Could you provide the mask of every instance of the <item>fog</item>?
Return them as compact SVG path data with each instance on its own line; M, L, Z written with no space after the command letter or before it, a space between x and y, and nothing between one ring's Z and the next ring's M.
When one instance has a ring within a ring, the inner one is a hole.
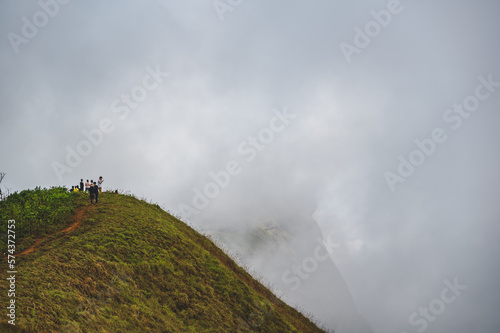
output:
M118 189L155 202L210 235L222 230L234 236L216 240L237 252L259 224L281 232L282 244L261 243L241 260L287 301L338 332L497 332L500 328L499 249L499 151L496 147L500 138L500 49L498 43L500 5L499 1L311 1L216 0L212 1L66 1L44 0L0 3L1 54L0 172L7 172L1 186L3 192L60 185L71 186L83 180L103 176L105 189ZM305 264L307 279L290 271Z

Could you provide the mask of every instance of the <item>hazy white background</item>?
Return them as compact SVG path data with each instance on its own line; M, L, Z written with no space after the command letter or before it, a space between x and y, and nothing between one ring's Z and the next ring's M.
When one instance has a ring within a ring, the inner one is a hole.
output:
M283 212L289 204L312 214L323 230L342 245L333 256L360 310L375 332L417 332L408 322L408 316L441 295L445 279L456 279L468 287L426 330L430 332L498 332L500 328L499 239L500 87L456 131L443 118L445 111L474 93L480 75L500 82L500 50L498 42L500 2L495 0L471 1L401 1L402 11L348 63L340 47L341 42L353 44L355 29L373 20L370 11L386 9L388 1L242 1L220 19L212 1L72 1L59 7L56 14L15 52L8 34L22 35L23 17L33 23L33 15L42 10L38 1L0 2L0 100L0 170L7 173L1 187L17 191L37 186L74 185L81 179L104 177L106 187L124 189L157 202L176 213L181 203L192 204L193 191L211 181L208 173L222 170L230 159L239 161L243 171L199 214L189 219L200 228L214 220L235 225L240 221L225 216L250 215L254 196ZM407 157L416 147L414 140L428 138L435 128L442 128L449 138L393 193L384 179L385 171L397 172L399 154ZM65 164L66 146L74 148L85 138L81 131L97 128L102 118L111 118L116 128L73 170L58 180L51 164L55 161ZM250 163L237 149L241 143L267 126L276 108L298 116ZM112 103L141 83L149 65L170 75L122 120L113 110Z

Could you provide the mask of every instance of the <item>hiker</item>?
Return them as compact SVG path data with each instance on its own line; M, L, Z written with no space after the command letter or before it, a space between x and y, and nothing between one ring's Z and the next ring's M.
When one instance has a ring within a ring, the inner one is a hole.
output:
M88 179L87 178L85 185L85 191L88 192L90 187L90 184Z
M83 180L82 178L80 182L80 187L79 189L82 193L84 189L84 185Z
M95 203L99 202L98 201L98 197L99 193L98 187L96 183L97 182L94 182L94 186L92 187L94 187Z
M74 192L74 187L73 185L70 191L70 192Z
M78 184L77 186L73 186L73 192L79 192Z
M90 199L90 203L93 204L95 200L95 194L94 189L95 191L93 184L90 184L89 189Z
M103 192L102 191L102 186L103 180L102 176L100 176L98 181L98 185L99 193Z

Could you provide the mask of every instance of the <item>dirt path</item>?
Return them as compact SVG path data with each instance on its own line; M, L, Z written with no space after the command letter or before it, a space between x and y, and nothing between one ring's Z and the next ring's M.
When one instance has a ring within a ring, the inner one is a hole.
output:
M89 211L89 206L83 206L76 210L74 217L73 215L73 220L74 222L69 226L61 231L59 231L67 234L79 228L83 219L84 214Z
M78 229L81 225L84 215L93 207L89 206L84 206L76 209L73 217L72 218L72 223L66 228L51 235L46 236L42 238L35 240L35 243L25 250L15 256L18 257L25 256L37 251L38 247L43 241L52 236L57 234L61 234L61 238L62 237Z

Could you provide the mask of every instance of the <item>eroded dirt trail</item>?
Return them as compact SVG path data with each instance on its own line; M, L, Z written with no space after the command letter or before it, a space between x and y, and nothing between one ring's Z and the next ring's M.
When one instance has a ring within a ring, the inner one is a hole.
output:
M15 255L18 257L25 256L30 254L36 251L41 243L48 238L61 233L61 237L62 237L80 228L83 219L86 213L88 213L94 206L84 206L76 209L73 217L72 218L72 222L69 226L64 229L52 234L39 239L35 240L34 244L25 250L18 254Z

